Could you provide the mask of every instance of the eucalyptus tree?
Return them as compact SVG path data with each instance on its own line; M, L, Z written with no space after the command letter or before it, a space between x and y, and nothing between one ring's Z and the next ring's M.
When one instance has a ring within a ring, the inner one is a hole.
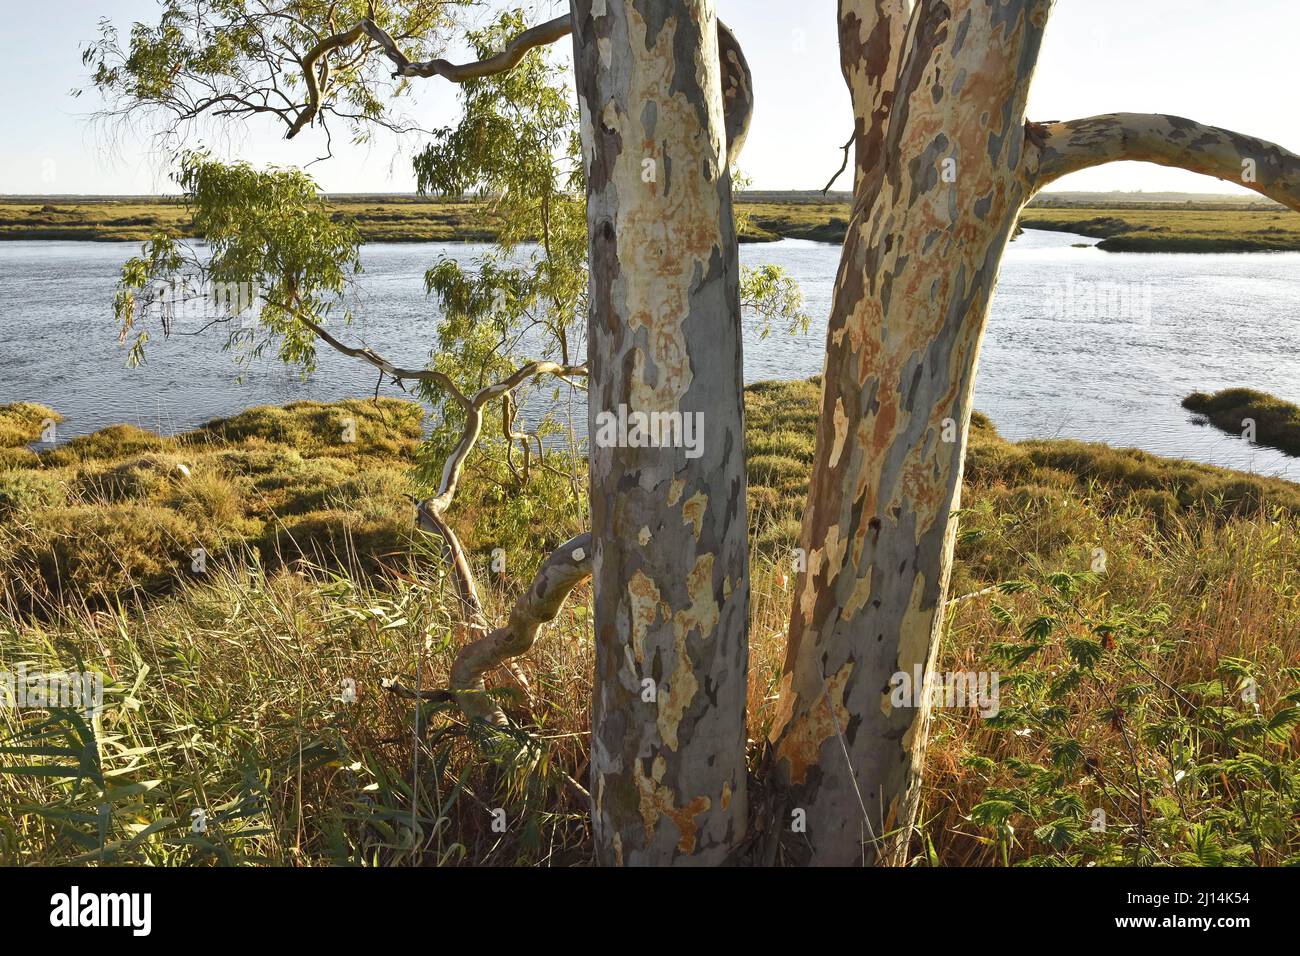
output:
M1241 184L1296 209L1300 207L1300 158L1272 144L1177 117L1113 114L1066 122L1035 123L1025 120L1027 94L1053 3L1043 0L838 0L841 67L853 101L856 153L852 210L831 310L817 448L802 536L808 560L796 583L777 725L772 734L772 767L785 804L806 814L807 838L784 841L790 859L812 863L899 862L906 852L915 816L929 717L927 694L912 707L894 707L887 687L895 673L933 672L943 624L977 358L1001 257L1022 207L1041 189L1067 173L1116 160L1142 160L1181 167Z
M749 800L744 705L747 599L739 314L747 289L769 303L786 301L771 274L744 282L737 267L730 174L754 108L749 69L736 38L717 21L714 0L573 0L569 14L528 28L517 14L472 37L479 59L459 65L434 57L456 3L262 5L170 0L159 28L138 27L124 51L107 37L88 54L117 111L163 110L174 133L199 117L273 115L290 135L343 118L361 135L372 124L403 127L373 86L377 61L388 63L397 96L419 77L464 83L467 123L434 134L416 168L428 189L484 188L506 220L505 247L541 233L538 257L521 265L491 260L473 275L441 262L428 278L448 314L428 368L402 368L326 326L355 260L355 236L328 216L300 172L259 172L191 156L181 174L214 253L207 268L228 278L254 276L271 291L256 330L287 359L308 360L320 340L417 387L445 413L444 465L420 520L442 534L464 606L468 637L451 681L469 715L504 720L483 689L483 674L526 650L578 582L594 579L596 665L592 736L592 798L598 858L607 863L891 863L907 856L930 715L928 695L896 707L888 691L894 673L933 672L942 629L978 351L1002 253L1024 203L1059 176L1110 160L1142 159L1237 181L1293 208L1300 208L1300 158L1270 143L1174 117L1114 114L1068 122L1027 122L1025 101L1053 3L1034 0L838 0L841 67L853 101L854 201L832 303L817 443L776 722L763 757L761 799ZM616 412L702 423L702 444L596 439L590 458L591 529L548 555L507 621L492 630L484 619L467 556L445 520L465 460L480 439L486 406L505 401L503 442L517 442L509 410L516 389L540 376L588 381L591 436ZM571 103L540 95L541 47L572 33L579 137L554 138ZM117 314L128 332L150 281L180 267L177 245L159 238L127 268ZM547 328L551 352L524 363L493 345L533 320Z

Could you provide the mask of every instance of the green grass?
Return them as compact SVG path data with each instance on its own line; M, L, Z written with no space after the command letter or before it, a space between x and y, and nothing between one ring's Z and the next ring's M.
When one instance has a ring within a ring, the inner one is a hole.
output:
M1268 394L1245 388L1229 388L1210 394L1195 392L1183 399L1183 407L1206 416L1214 426L1233 434L1241 435L1248 419L1255 423L1254 442L1300 457L1300 407Z
M1021 227L1071 232L1102 239L1099 248L1109 251L1172 251L1191 252L1292 251L1300 249L1300 216L1281 207L1261 204L1239 207L1206 203L1093 206L1062 205L1037 199L1021 216ZM176 236L194 234L183 204L174 199L89 200L48 202L0 200L0 239L145 240L160 230ZM490 223L483 223L477 202L402 196L364 197L337 196L330 199L336 216L353 218L364 241L408 242L425 241L491 241L496 234ZM785 199L762 194L747 198L743 193L736 207L739 237L743 242L764 242L786 237L843 243L851 207L845 201L805 194Z
M505 734L466 724L443 697L416 701L385 686L444 688L461 635L436 552L412 534L408 493L420 410L390 401L259 409L173 439L116 428L0 472L5 548L26 541L22 562L0 546L0 668L94 669L106 676L106 709L93 729L72 714L0 709L0 731L12 747L37 749L7 756L8 766L72 764L38 749L61 745L81 762L65 776L0 771L0 863L499 864L560 865L591 862L585 782L592 665L589 587L581 587L522 662L539 703L530 709L505 683L493 687L517 725ZM949 708L935 712L916 854L932 864L1067 863L1280 863L1300 859L1300 752L1289 712L1300 700L1300 486L1076 441L1007 442L977 413L972 429L951 593L972 596L953 604L940 648L940 669L1001 671L1004 721ZM803 513L819 408L816 382L762 382L746 390L753 556L749 722L756 741L771 727L793 587L788 560ZM582 524L565 481L518 490L501 469L477 465L467 473L455 520L474 550L490 618L501 619L532 572L526 559ZM191 571L188 546L196 536L216 548L207 574ZM512 555L505 576L487 572L494 545ZM340 416L358 420L357 442L338 442ZM510 821L505 835L491 831L492 810L501 807ZM191 811L208 810L207 833L190 832ZM1111 821L1104 835L1086 826L1096 807ZM15 591L45 595L35 615ZM1245 681L1258 688L1257 707L1243 702ZM340 694L345 681L355 682L355 702Z
M1205 252L1300 251L1300 215L1281 207L1234 209L1200 209L1169 205L1157 208L1028 207L1021 215L1020 227L1073 233L1101 239L1098 249L1115 252Z
M92 199L77 201L34 202L0 199L0 240L55 240L144 241L160 231L172 236L195 236L187 210L178 199ZM497 231L482 219L480 203L467 200L437 200L414 197L331 197L334 216L353 219L364 242L492 241ZM827 202L818 204L780 203L745 204L754 211L754 222L740 228L741 241L770 241L785 235L841 242L847 220L848 204Z

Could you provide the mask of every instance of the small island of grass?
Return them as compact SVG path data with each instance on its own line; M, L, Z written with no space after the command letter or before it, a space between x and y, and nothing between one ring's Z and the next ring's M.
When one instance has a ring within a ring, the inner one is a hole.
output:
M1209 394L1194 392L1183 400L1182 405L1189 410L1205 416L1214 426L1228 433L1241 434L1247 420L1253 421L1255 426L1254 440L1257 444L1277 449L1291 455L1300 456L1300 407L1269 394L1246 388L1228 388Z

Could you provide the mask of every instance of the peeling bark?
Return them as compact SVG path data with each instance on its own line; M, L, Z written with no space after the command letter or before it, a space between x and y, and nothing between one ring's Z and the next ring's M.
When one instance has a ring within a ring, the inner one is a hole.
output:
M883 157L882 149L886 123L894 98L896 82L912 5L911 0L839 0L838 20L841 69L850 92L855 116L855 200L860 197L858 186L863 175L875 169Z
M587 177L590 248L589 414L596 664L592 728L591 785L597 857L604 864L718 864L744 834L747 815L745 747L748 587L738 266L726 141L729 131L737 149L744 126L724 121L724 86L713 0L573 0L574 48ZM601 442L602 414L619 411L698 417L703 429L698 457L680 441L667 447L629 447ZM730 96L732 104L749 102L747 81Z
M807 832L784 840L785 859L821 865L899 861L915 814L920 765L928 728L929 706L893 708L889 696L890 676L920 664L930 673L934 665L949 575L978 347L1003 248L1031 185L1023 167L1025 98L1051 4L1046 0L922 0L913 15L888 114L875 115L888 81L871 79L895 57L878 49L885 20L840 29L850 46L845 69L868 143L881 142L876 164L859 167L854 208L836 285L829 326L822 410L803 541L808 569L798 577L777 722L771 737L775 779L784 792L785 814L775 824L788 829L793 808L805 811ZM942 441L947 419L956 424L957 441ZM845 2L841 12L873 5Z

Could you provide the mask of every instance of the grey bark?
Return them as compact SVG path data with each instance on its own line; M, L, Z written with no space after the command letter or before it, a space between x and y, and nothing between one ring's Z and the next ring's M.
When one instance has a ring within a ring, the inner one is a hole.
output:
M590 244L589 407L596 662L592 725L591 786L597 857L605 864L720 864L745 832L747 812L745 746L748 586L738 268L727 159L722 72L713 0L574 0L572 12L577 88L582 117ZM698 458L685 447L608 447L599 442L603 413L616 413L697 416L703 432Z

